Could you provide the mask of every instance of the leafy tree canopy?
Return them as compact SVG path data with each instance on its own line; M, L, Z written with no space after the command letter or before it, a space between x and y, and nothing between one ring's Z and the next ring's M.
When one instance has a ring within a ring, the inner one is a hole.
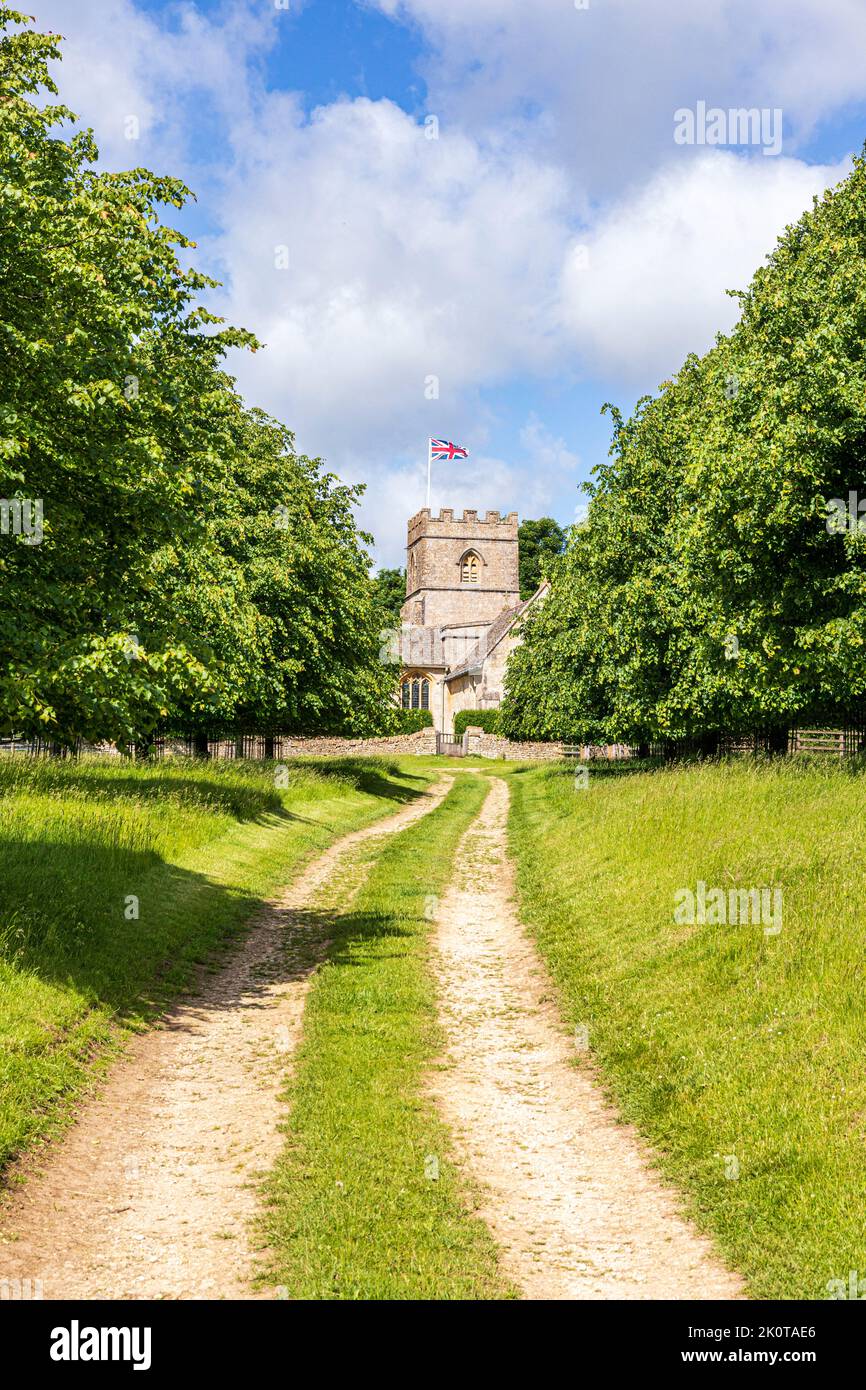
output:
M60 55L57 37L35 33L24 16L3 5L0 9L0 496L4 497L0 568L5 600L0 618L0 726L69 743L77 738L130 741L162 726L329 729L385 720L394 676L378 659L380 617L368 575L368 558L352 512L360 490L344 487L317 462L295 455L290 431L257 411L246 410L222 363L228 348L258 346L251 334L226 326L196 302L199 293L215 283L178 260L193 243L161 221L160 208L182 206L190 194L181 182L142 170L98 173L92 133L63 134L75 121L67 107L38 100L56 92L47 64Z
M376 574L373 581L375 597L388 623L399 624L401 619L401 609L406 597L406 570L397 568L382 568Z
M573 528L548 601L526 624L526 640L510 661L503 724L510 733L607 739L696 739L827 716L856 717L866 694L866 539L858 508L866 499L866 357L866 163L859 157L848 180L824 195L784 237L741 298L741 320L702 358L690 357L657 397L643 399L626 422L615 412L611 460L595 472L586 524Z
M545 517L538 520L525 520L518 529L519 554L519 583L521 600L529 598L549 574L554 560L562 553L565 543L565 532L553 518Z

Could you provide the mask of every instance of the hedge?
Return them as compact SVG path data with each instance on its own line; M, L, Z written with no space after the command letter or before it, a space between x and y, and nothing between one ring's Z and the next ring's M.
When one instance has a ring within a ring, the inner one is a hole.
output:
M479 727L488 733L498 733L499 714L498 710L486 709L488 710L461 710L454 716L454 738L460 738L468 726Z
M409 734L433 726L433 717L431 711L422 709L414 710L407 710L399 709L397 713L397 726L395 732L399 734Z

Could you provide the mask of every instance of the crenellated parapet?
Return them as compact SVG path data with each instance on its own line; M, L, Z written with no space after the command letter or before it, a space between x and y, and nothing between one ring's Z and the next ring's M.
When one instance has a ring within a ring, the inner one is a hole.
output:
M488 537L499 540L517 540L518 522L518 512L510 512L504 516L494 510L489 510L481 517L476 509L466 509L457 515L452 508L441 508L437 517L425 506L408 521L408 545L412 545L415 540L424 535L434 535L450 538L459 535L467 535L469 539L484 539Z

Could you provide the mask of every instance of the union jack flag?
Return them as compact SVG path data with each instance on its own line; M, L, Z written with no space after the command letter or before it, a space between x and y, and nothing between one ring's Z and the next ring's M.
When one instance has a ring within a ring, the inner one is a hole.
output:
M468 450L451 442L438 439L431 439L430 444L431 459L453 461L457 459L463 459L468 457Z

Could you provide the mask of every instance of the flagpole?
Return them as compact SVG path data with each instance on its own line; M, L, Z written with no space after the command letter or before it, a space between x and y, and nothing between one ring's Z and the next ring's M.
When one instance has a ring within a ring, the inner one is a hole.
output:
M430 509L431 495L431 475L432 453L432 439L428 438L427 482L427 488L426 505L428 510Z

